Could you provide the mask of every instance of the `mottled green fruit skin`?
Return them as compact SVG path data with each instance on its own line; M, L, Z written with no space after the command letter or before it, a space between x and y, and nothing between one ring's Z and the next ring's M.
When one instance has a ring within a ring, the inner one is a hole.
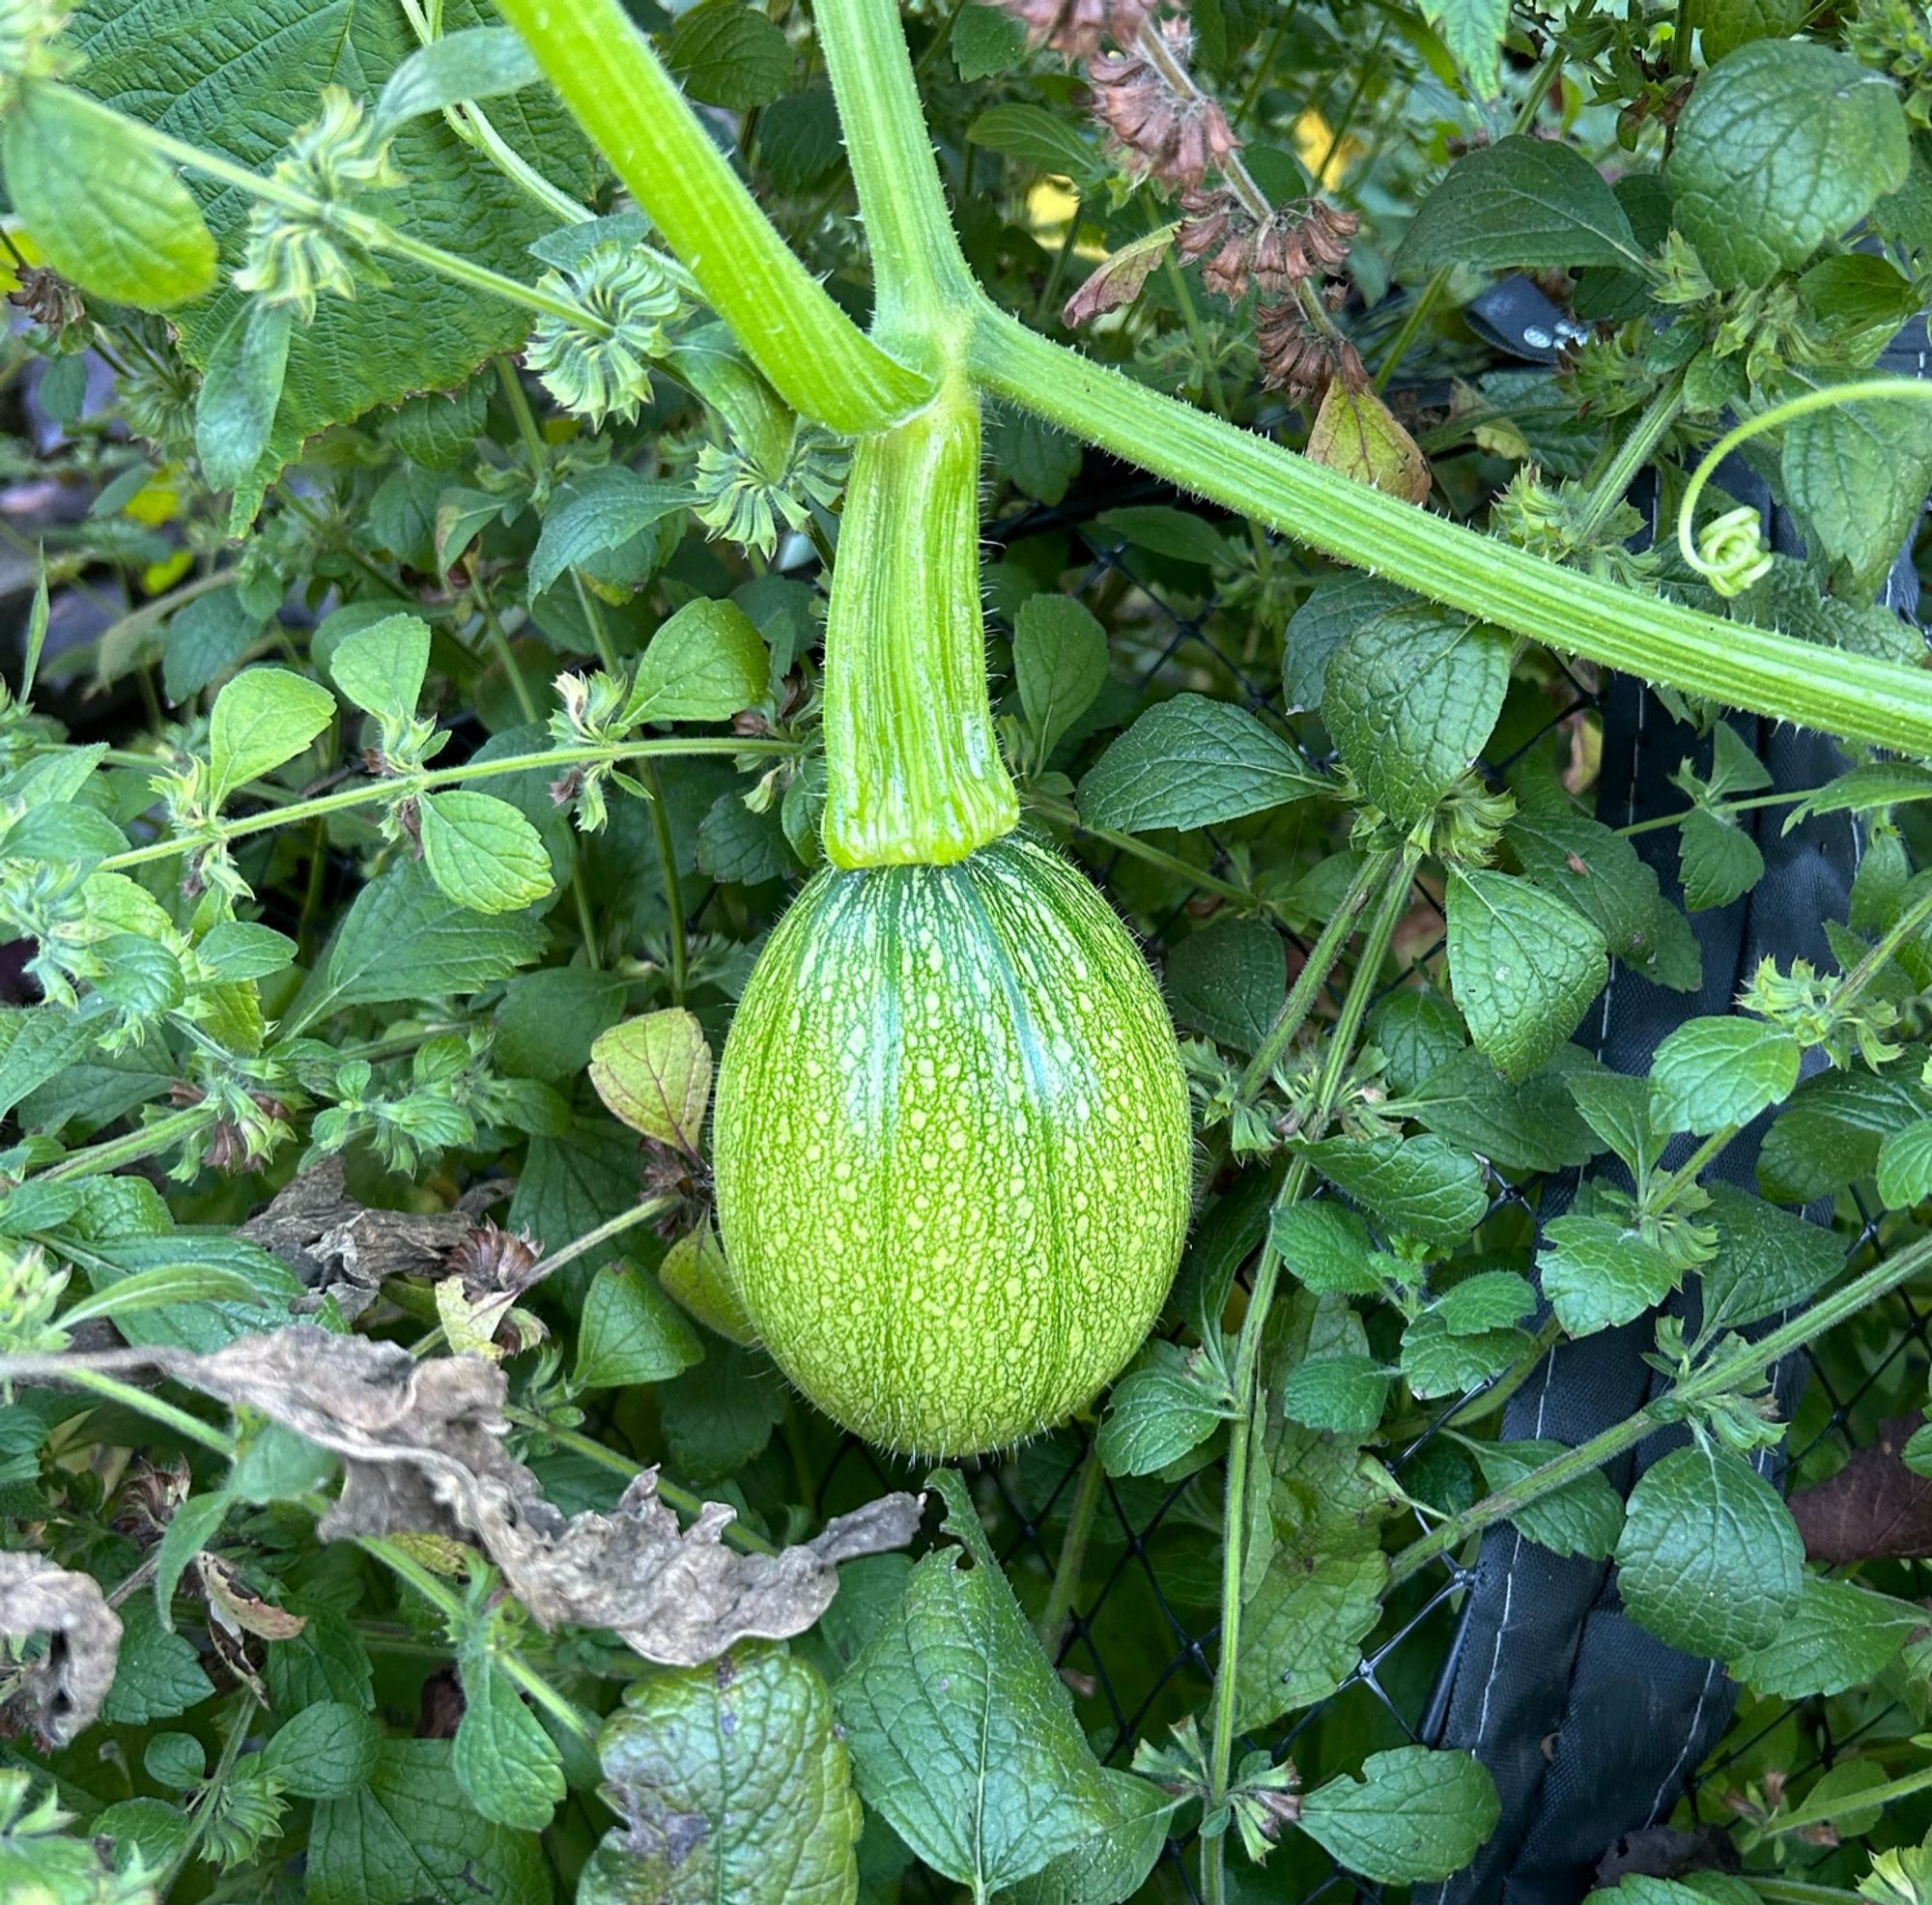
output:
M1192 1201L1189 1098L1166 1008L1132 938L1091 884L1055 852L1008 837L948 867L891 867L818 873L774 931L738 1008L718 1075L713 1147L722 1237L750 1319L781 1369L821 1409L872 1442L927 1456L957 1456L1009 1445L1063 1419L1094 1397L1143 1342L1171 1286Z

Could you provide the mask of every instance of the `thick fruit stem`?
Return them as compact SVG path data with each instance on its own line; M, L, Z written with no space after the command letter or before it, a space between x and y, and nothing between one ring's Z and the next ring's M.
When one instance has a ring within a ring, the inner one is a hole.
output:
M953 863L1012 830L1018 820L1018 799L995 741L987 685L979 571L980 411L971 391L953 384L929 406L898 425L858 442L846 495L826 632L824 725L828 784L822 838L828 858L840 867Z

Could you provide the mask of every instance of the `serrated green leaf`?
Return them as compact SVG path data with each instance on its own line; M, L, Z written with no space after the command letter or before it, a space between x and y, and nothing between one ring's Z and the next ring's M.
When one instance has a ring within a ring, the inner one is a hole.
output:
M769 655L762 637L744 611L728 602L700 597L683 606L659 628L639 664L625 717L626 721L724 721L763 698L769 670Z
M1886 1136L1877 1159L1877 1180L1880 1195L1889 1208L1908 1208L1932 1198L1932 1120L1924 1120Z
M1022 61L1027 49L1026 30L1019 20L992 6L966 4L956 14L950 42L952 55L961 80L971 83L1009 70Z
M1066 729L1088 709L1107 677L1107 643L1104 629L1084 606L1070 597L1042 594L1028 598L1015 617L1013 646L1015 682L1035 739L1036 758L1043 763ZM966 13L988 13L987 9L969 6Z
M1451 983L1474 1042L1509 1078L1520 1079L1538 1068L1574 1031L1607 980L1607 957L1601 930L1568 903L1517 877L1480 868L1451 874L1446 908Z
M1284 638L1283 681L1284 697L1291 711L1320 706L1324 692L1327 664L1334 651L1352 631L1388 611L1414 602L1412 594L1383 578L1360 572L1347 572L1321 577L1289 621Z
M692 494L681 486L650 481L623 465L610 465L580 471L561 485L544 516L542 528L529 564L527 585L532 598L542 594L572 569L583 568L621 550L664 520L689 508Z
M929 1480L948 1505L947 1528L964 1546L929 1553L917 1564L897 1607L838 1681L834 1695L860 1792L929 1866L982 1896L1030 1876L1116 1822L1115 1798L1080 1729L1068 1693L1039 1650L954 1473L939 1469Z
M1932 441L1905 404L1841 403L1790 419L1782 434L1781 468L1785 497L1804 524L1806 546L1842 569L1850 587L1865 595L1876 591L1909 537L1932 482Z
M304 752L335 716L334 698L316 682L280 668L254 667L234 677L217 695L209 722L210 803L217 808L230 794Z
M137 1596L121 1607L123 1630L112 1686L99 1711L102 1720L135 1726L179 1716L214 1693L213 1686L203 1670L194 1648L184 1635L162 1627L152 1596Z
M1624 1504L1601 1470L1591 1470L1515 1513L1510 1519L1525 1537L1560 1556L1582 1556L1599 1561L1607 1560L1615 1549L1623 1523ZM1525 1439L1495 1443L1474 1443L1470 1448L1492 1493L1508 1488L1567 1451L1565 1443Z
M1452 1334L1468 1335L1511 1327L1531 1314L1536 1306L1536 1295L1526 1279L1510 1270L1481 1270L1454 1284L1434 1300L1433 1309Z
M1097 1433L1096 1445L1105 1472L1120 1478L1154 1473L1193 1452L1235 1413L1232 1396L1207 1367L1201 1354L1161 1339L1150 1345L1143 1361L1114 1384L1107 1416Z
M425 1899L440 1905L473 1905L480 1891L498 1899L547 1905L553 1896L549 1874L535 1836L495 1824L478 1814L453 1777L451 1741L424 1739L381 1740L367 1782L345 1796L317 1802L308 1850L307 1889L310 1905L414 1905Z
M1716 1256L1700 1268L1706 1329L1737 1329L1806 1301L1844 1266L1843 1242L1827 1227L1813 1224L1729 1185L1711 1185L1709 1216L1719 1232Z
M1693 989L1700 976L1701 960L1681 914L1662 896L1656 869L1639 858L1632 842L1600 822L1566 808L1537 806L1520 810L1505 828L1505 838L1533 881L1560 895L1600 927L1610 954L1657 983L1678 990Z
M1779 270L1803 266L1820 244L1858 224L1880 195L1901 187L1908 174L1909 143L1904 113L1889 79L1830 46L1783 40L1758 40L1728 53L1701 77L1679 120L1663 175L1672 196L1675 220L1717 283L1726 288L1762 286Z
M1366 1205L1391 1229L1444 1245L1459 1241L1479 1224L1489 1206L1484 1176L1474 1157L1452 1147L1432 1134L1406 1138L1385 1137L1363 1143L1345 1138L1324 1139L1307 1148L1308 1154L1324 1176L1351 1197Z
M574 1381L579 1388L605 1388L664 1381L703 1359L703 1347L676 1305L655 1283L630 1267L620 1265L603 1269L591 1280L579 1331Z
M1586 1163L1603 1146L1577 1109L1570 1089L1576 1066L1562 1063L1572 1051L1582 1064L1589 1063L1576 1047L1559 1047L1549 1062L1524 1079L1513 1082L1498 1071L1486 1053L1467 1046L1427 1074L1422 1083L1402 1096L1403 1107L1429 1130L1504 1169L1548 1172Z
M715 1666L659 1673L633 1685L598 1739L608 1798L632 1827L605 1837L579 1886L579 1905L852 1905L857 1896L861 1810L824 1681L815 1668L778 1646L738 1646Z
M1310 1706L1335 1692L1360 1663L1362 1642L1378 1621L1388 1572L1386 1555L1377 1547L1311 1555L1287 1550L1274 1555L1245 1605L1236 1683L1237 1723L1244 1732L1268 1726L1288 1713Z
M1286 1417L1306 1427L1329 1433L1366 1436L1378 1425L1392 1378L1373 1357L1352 1351L1308 1358L1290 1372L1283 1387L1282 1407Z
M1350 1870L1374 1880L1401 1883L1441 1880L1465 1865L1496 1828L1501 1806L1492 1779L1485 1768L1467 1752L1409 1747L1373 1754L1365 1761L1360 1781L1345 1774L1305 1795L1299 1827Z
M1567 1333L1578 1337L1630 1321L1664 1298L1677 1285L1679 1275L1667 1258L1636 1233L1610 1218L1570 1213L1548 1224L1538 1261L1543 1290Z
M414 714L428 668L432 633L425 622L412 614L393 614L352 632L337 643L328 657L328 671L340 693L356 707L376 716L409 717Z
M169 165L149 150L134 128L63 84L35 79L22 86L6 127L3 160L13 207L45 261L71 281L102 298L150 310L169 310L213 290L216 274L216 245L191 194Z
M1384 1280L1378 1266L1378 1255L1364 1219L1331 1199L1306 1199L1276 1208L1270 1220L1273 1242L1291 1275L1314 1292L1378 1296L1384 1293Z
M1167 1841L1167 1822L1179 1802L1150 1781L1107 1768L1103 1776L1115 1798L1117 1821L1076 1848L1057 1858L1039 1872L1009 1889L1009 1905L1116 1905L1139 1895Z
M482 1817L501 1825L537 1833L547 1828L566 1790L557 1747L517 1692L481 1646L466 1649L459 1662L466 1705L455 1735L450 1763L458 1785Z
M1217 920L1182 938L1168 956L1164 975L1167 1000L1177 1026L1206 1035L1243 1054L1257 1050L1282 1007L1288 988L1288 959L1282 937L1264 918L1236 916Z
M1621 204L1593 165L1572 145L1513 134L1463 156L1422 202L1396 255L1394 270L1405 282L1415 281L1445 264L1463 264L1485 271L1518 268L1572 268L1589 265L1641 267L1644 259Z
M1463 1335L1451 1330L1438 1311L1429 1307L1416 1316L1404 1331L1400 1354L1400 1368L1413 1394L1421 1399L1463 1394L1498 1377L1530 1352L1534 1340L1522 1329L1511 1327Z
M1906 1642L1925 1625L1924 1608L1843 1580L1805 1577L1794 1611L1769 1642L1729 1662L1731 1674L1761 1696L1790 1701L1835 1694L1878 1679L1898 1657Z
M1628 1498L1625 1527L1617 1549L1619 1585L1627 1611L1659 1637L1689 1654L1729 1661L1770 1646L1799 1605L1804 1547L1778 1493L1740 1456L1723 1447L1692 1445L1666 1454L1644 1473Z
M453 789L425 797L419 804L418 819L424 865L444 896L476 912L490 914L519 911L551 893L554 883L550 857L533 824L516 808L497 797L469 789Z
M781 30L764 12L740 0L706 0L681 15L671 37L666 60L689 96L707 104L741 112L769 103L782 94L792 70L792 50Z
M1510 18L1509 0L1425 0L1424 17L1437 30L1460 70L1470 81L1478 99L1494 100L1499 88L1500 52Z
M1794 1035L1762 1020L1738 1015L1690 1019L1674 1030L1659 1045L1651 1067L1655 1114L1669 1129L1705 1135L1728 1126L1747 1124L1763 1111L1788 1097L1797 1085L1803 1050Z
M341 924L326 960L303 987L282 1027L290 1036L333 1011L352 1006L473 992L537 957L545 941L541 924L522 915L491 919L445 897L436 887L425 867L401 863L363 889Z
M837 110L830 87L821 83L791 93L772 103L761 116L758 127L759 157L780 191L793 192L805 189L826 177L839 162L842 152Z
M1366 795L1400 829L1422 821L1480 753L1495 724L1508 684L1509 649L1505 639L1448 611L1418 605L1388 610L1349 635L1329 658L1322 698L1323 717L1344 759Z
M1090 826L1126 833L1202 827L1262 811L1332 789L1288 744L1244 708L1193 694L1181 694L1146 711L1107 751L1081 782L1076 798L1082 820Z
M308 1799L336 1799L348 1797L367 1782L377 1765L379 1735L374 1721L360 1707L330 1699L320 1699L292 1714L262 1749L262 1764L288 1791Z

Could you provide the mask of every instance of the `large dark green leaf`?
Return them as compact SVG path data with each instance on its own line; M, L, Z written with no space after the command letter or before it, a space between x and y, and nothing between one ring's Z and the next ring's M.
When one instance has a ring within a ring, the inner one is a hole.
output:
M71 37L88 60L79 81L93 96L254 170L269 169L293 132L317 115L319 88L330 82L370 100L417 43L401 8L354 4L354 0L92 0L77 14ZM384 263L389 285L359 287L355 300L325 298L313 322L292 335L281 401L264 458L237 498L238 517L251 516L263 487L313 433L414 392L454 386L488 355L517 347L528 331L528 314L516 305L451 284L420 265L393 257ZM408 186L383 195L370 208L411 235L512 276L529 277L526 246L554 224L552 217L433 114L402 127L393 153ZM586 194L592 182L588 152L548 92L534 88L491 101L491 119L513 148L567 190ZM240 263L251 200L240 189L195 181L193 186L226 265ZM183 351L199 368L209 365L242 300L225 291L179 313ZM475 0L453 0L442 12L447 30L497 23Z

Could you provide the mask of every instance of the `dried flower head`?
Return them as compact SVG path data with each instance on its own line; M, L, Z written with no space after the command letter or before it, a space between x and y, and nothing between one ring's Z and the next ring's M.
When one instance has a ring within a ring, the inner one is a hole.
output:
M1195 90L1179 87L1152 60L1136 55L1097 55L1088 61L1092 109L1104 125L1130 168L1185 187L1200 187L1209 170L1223 166L1239 145L1218 101Z
M1264 305L1256 311L1255 331L1265 385L1281 389L1292 403L1301 403L1325 388L1330 379L1340 375L1352 388L1366 387L1368 377L1359 355L1351 345L1327 338L1314 328L1293 298Z
M1048 45L1070 61L1084 61L1096 54L1107 40L1118 45L1130 45L1142 27L1152 19L1159 9L1159 0L1000 0L1003 9L1026 27L1030 45Z

